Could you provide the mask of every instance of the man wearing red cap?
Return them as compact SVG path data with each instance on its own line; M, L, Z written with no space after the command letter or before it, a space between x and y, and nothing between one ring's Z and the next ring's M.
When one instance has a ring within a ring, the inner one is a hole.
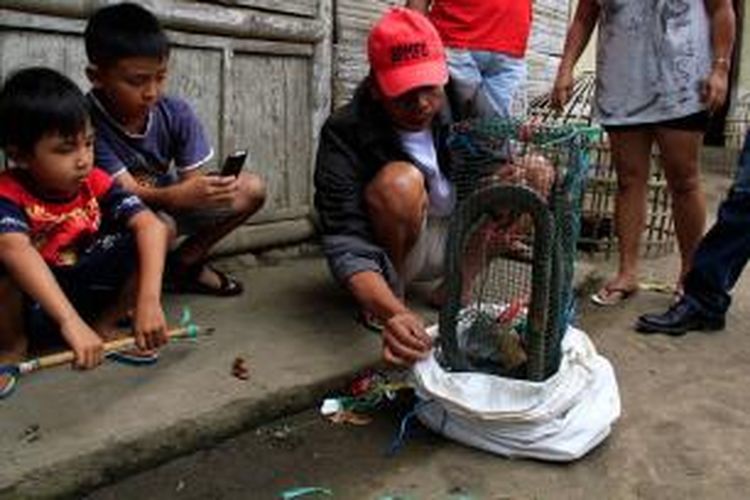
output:
M322 128L315 173L315 204L321 220L324 250L333 275L350 290L364 313L383 325L383 356L387 362L409 364L427 355L431 344L421 317L408 308L403 299L404 285L413 280L435 278L441 275L448 220L455 204L454 188L447 178L447 157L444 143L446 122L441 113L445 105L444 85L449 81L444 48L436 29L424 15L405 8L393 8L384 15L371 31L368 42L368 54L371 72L357 90L351 102L334 113Z
M524 60L532 19L532 0L407 0L407 6L429 16L440 34L447 49L447 59L452 82L454 105L465 116L489 117L495 115L510 116L513 99L526 79L526 65Z

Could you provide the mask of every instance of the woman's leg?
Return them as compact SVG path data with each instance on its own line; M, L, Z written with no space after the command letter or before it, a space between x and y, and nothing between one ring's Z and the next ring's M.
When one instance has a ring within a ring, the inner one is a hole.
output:
M706 217L706 204L700 181L699 160L703 137L703 132L697 131L673 129L658 127L654 133L661 153L661 160L672 199L672 209L681 259L681 268L678 280L678 288L691 267L693 254L704 233Z
M618 240L619 256L619 265L618 274L605 286L606 290L613 292L628 293L636 289L638 282L638 263L640 240L645 224L647 184L650 170L650 160L653 137L651 130L647 128L635 128L623 130L610 131L609 135L612 155L612 160L617 176L617 192L615 200L615 229Z

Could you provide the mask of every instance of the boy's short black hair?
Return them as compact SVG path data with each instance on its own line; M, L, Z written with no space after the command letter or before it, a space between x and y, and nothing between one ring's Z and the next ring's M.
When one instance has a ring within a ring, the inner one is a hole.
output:
M151 57L165 60L169 55L169 41L159 22L151 12L137 4L131 3L122 3L98 9L89 19L84 34L87 57L90 63L103 66L116 63L118 60L129 57Z
M33 151L35 145L45 135L58 133L64 137L72 137L85 130L89 121L89 112L87 100L76 84L63 75L52 69L41 67L33 67L16 71L7 78L0 93L0 147L5 148L12 146L23 152Z

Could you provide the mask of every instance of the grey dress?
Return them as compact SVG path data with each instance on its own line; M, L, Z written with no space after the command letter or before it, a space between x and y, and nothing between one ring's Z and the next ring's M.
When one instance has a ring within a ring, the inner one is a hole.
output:
M701 84L710 74L712 56L709 18L704 0L597 0L601 6L597 53L597 77L594 109L599 122L604 125L648 124L690 115L705 109L700 97Z

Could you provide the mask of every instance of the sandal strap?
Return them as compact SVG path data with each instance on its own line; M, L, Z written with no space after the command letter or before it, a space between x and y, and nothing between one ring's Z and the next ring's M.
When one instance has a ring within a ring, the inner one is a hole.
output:
M8 377L8 380L2 388L0 388L0 399L6 398L11 395L14 391L16 387L17 381L17 377L13 375L4 374Z
M222 296L232 296L241 294L244 290L242 283L223 272L210 265L207 261L202 260L190 265L185 265L180 263L175 255L170 254L168 269L169 269L167 280L170 285L167 290L179 293L195 293L207 295ZM211 271L216 275L219 281L219 286L217 287L206 284L200 281L200 276L204 269Z
M222 291L226 293L241 293L242 289L242 286L240 282L234 279L227 274L217 269L209 264L205 264L205 268L211 271L216 274L220 282L220 286L218 290Z

